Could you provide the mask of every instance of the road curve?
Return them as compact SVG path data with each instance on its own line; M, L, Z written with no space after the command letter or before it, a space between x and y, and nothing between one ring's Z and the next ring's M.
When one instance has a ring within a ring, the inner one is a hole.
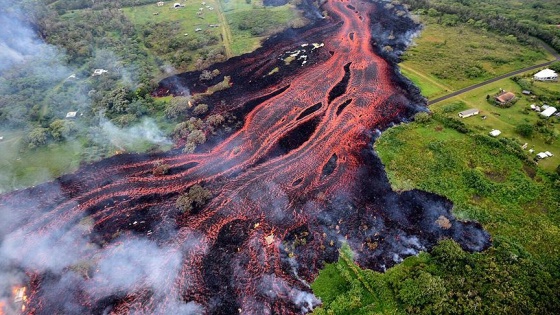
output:
M555 58L554 60L525 68L504 74L486 81L467 87L443 96L432 100L428 101L428 106L448 99L470 91L505 78L520 74L524 72L537 69L542 67L547 66L555 62L560 60L560 54L548 45L541 41L543 48L552 54Z

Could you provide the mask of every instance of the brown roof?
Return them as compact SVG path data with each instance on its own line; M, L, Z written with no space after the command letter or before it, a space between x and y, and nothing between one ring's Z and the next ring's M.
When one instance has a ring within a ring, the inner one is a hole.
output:
M514 99L515 98L515 94L511 92L507 92L500 95L501 96L496 97L496 100L501 103L505 103L510 101Z

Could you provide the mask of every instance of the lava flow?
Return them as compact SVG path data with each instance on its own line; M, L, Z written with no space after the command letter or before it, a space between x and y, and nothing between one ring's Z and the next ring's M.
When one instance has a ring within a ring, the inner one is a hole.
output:
M256 52L216 66L222 74L232 76L233 87L210 96L215 103L213 113L234 112L243 119L243 126L229 137L193 154L176 152L144 155L122 154L83 167L75 173L35 187L0 196L0 212L5 219L0 224L0 276L10 287L27 286L25 314L235 314L296 314L308 312L320 303L308 286L324 263L335 261L341 244L345 242L352 248L360 266L381 270L401 261L405 257L431 248L440 238L453 238L469 251L484 250L490 243L490 237L477 223L457 221L450 212L452 204L443 197L416 190L399 193L392 191L381 164L371 147L377 132L410 117L425 105L414 88L407 85L395 69L392 52L401 50L417 27L404 13L404 8L384 2L336 1L324 3L328 17L303 30L286 32L270 40ZM197 183L210 190L213 198L205 205L183 215L175 206L177 198ZM317 43L303 62L282 68L280 73L270 74L272 68L285 63L278 57L313 42ZM197 72L164 80L159 91L178 93L181 87L194 91ZM156 160L169 166L169 172L157 177L152 172ZM1 298L0 304L13 305L13 300Z

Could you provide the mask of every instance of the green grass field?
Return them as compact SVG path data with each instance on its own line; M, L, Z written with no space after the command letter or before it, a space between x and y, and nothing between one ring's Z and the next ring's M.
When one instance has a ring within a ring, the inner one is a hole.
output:
M313 314L425 314L532 313L546 314L560 306L560 300L554 288L560 285L560 268L558 262L560 243L560 176L540 170L516 157L517 146L485 136L460 133L433 119L428 122L401 125L385 131L376 143L375 148L385 166L391 185L397 190L419 189L436 193L449 198L454 204L453 212L459 219L478 220L492 234L493 246L484 252L471 254L464 252L455 242L443 241L430 252L412 256L382 274L368 270L359 269L353 261L347 248L343 247L337 263L327 265L312 285L314 292L323 300L323 306Z
M534 47L521 44L514 38L495 34L466 24L453 26L444 26L436 23L436 19L426 16L422 16L425 27L418 38L414 40L415 44L404 53L402 66L404 74L410 75L411 80L419 86L423 93L428 99L432 99L447 94L447 89L456 90L475 84L512 71L548 61L553 60L553 56L540 47Z
M486 135L493 129L497 129L503 132L499 137L507 137L516 139L523 144L528 143L527 150L534 149L535 153L530 155L532 158L537 152L548 151L554 153L553 157L539 161L539 166L546 170L553 171L560 163L560 139L557 138L560 133L560 127L558 118L542 119L538 113L526 110L531 104L537 103L528 96L523 96L521 87L510 79L504 79L496 82L430 106L431 111L439 113L449 112L445 114L456 118L459 111L469 108L476 108L482 111L479 115L460 120L477 133ZM547 144L545 135L535 131L529 139L521 136L515 132L515 127L521 124L527 124L534 125L540 121L550 123L550 128L554 129L557 136L555 141L551 144ZM498 92L500 88L509 91L513 92L520 98L511 108L502 108L489 104L486 100L486 95L493 95ZM559 82L553 83L536 83L537 86L545 87L549 89L556 89L560 86ZM456 110L450 110L455 106ZM461 106L454 105L452 104L461 104ZM486 115L486 119L481 118Z
M80 144L76 142L66 142L62 144L54 144L36 149L31 151L20 151L20 145L24 132L2 132L4 139L0 144L0 167L2 170L0 177L0 193L3 192L35 185L50 180L63 174L73 172L78 168L81 158L82 149Z

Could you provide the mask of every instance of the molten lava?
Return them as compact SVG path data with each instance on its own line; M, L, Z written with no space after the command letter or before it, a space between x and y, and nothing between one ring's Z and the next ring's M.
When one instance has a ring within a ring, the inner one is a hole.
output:
M309 285L325 262L335 261L341 242L347 242L356 253L358 263L364 267L382 270L421 250L429 249L441 238L454 238L467 250L481 250L489 245L489 236L478 223L456 221L450 213L451 203L440 196L420 191L392 192L381 164L371 148L376 132L412 116L423 104L401 78L391 62L381 56L385 38L409 35L412 24L408 18L381 3L335 0L323 5L330 17L302 31L291 31L271 40L255 53L237 58L217 66L222 74L232 76L232 88L213 94L208 101L214 101L213 113L234 112L244 119L244 125L229 137L195 154L169 153L144 155L122 154L84 167L77 172L48 183L0 197L2 213L12 213L10 220L0 226L3 255L10 258L10 268L24 273L30 289L26 312L30 314L138 313L145 314L207 313L212 314L295 314L309 311L321 302L312 295ZM175 208L176 198L197 183L212 191L213 197L209 203L185 215ZM291 65L279 73L269 75L283 53L314 41L325 45L310 53L309 62ZM159 91L176 93L186 86L194 92L197 72L164 80ZM153 161L161 161L170 167L166 174L153 176Z

